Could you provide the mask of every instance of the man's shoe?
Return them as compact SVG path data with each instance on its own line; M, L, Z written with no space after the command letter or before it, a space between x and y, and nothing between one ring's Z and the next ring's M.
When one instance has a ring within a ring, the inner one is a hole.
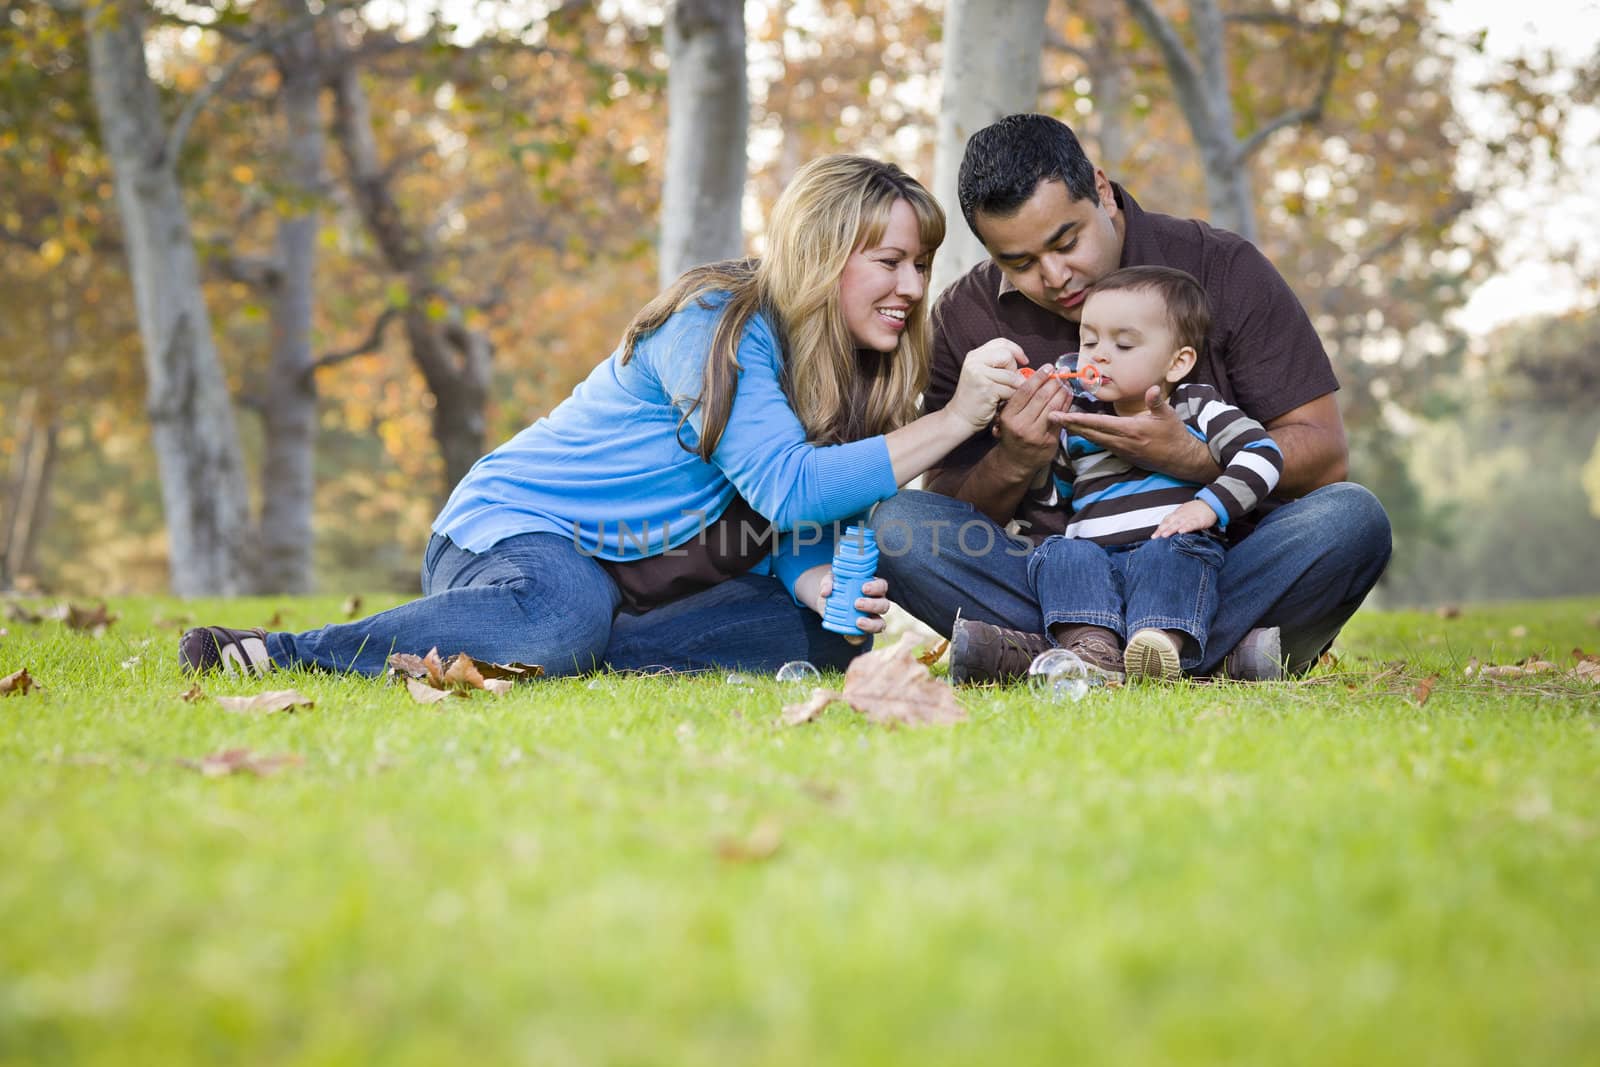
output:
M951 681L958 684L1011 682L1026 676L1035 657L1054 646L1046 636L1007 629L974 620L957 618L951 636L949 668Z
M1175 681L1180 677L1180 646L1173 636L1164 630L1149 628L1136 632L1129 640L1124 657L1124 664L1129 679L1142 678L1154 681L1168 682Z
M261 629L244 630L221 627L202 627L188 630L181 636L179 654L181 668L187 671L198 672L220 671L224 673L263 674L273 670L273 664L267 652L265 642L266 632Z
M1286 677L1281 645L1281 633L1278 627L1252 629L1225 658L1220 674L1224 678L1243 681L1276 681Z

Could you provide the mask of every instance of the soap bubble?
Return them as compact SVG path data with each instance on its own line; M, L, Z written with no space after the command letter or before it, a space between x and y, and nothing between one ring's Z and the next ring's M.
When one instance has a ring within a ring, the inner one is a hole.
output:
M809 686L819 684L821 679L820 673L816 667L807 661L791 661L782 665L776 673L775 680L780 683L797 683Z
M1091 689L1104 683L1102 674L1068 649L1054 648L1041 653L1033 660L1028 672L1029 687L1041 698L1051 703L1070 703L1082 700Z
M1091 400L1095 399L1094 387L1099 381L1098 368L1087 364L1084 370L1085 377L1064 378L1059 379L1067 384L1076 396ZM1055 366L1058 371L1076 372L1079 368L1080 353L1072 352L1060 356L1056 361Z
M735 672L731 673L726 676L726 684L731 686L751 688L751 679L746 675Z

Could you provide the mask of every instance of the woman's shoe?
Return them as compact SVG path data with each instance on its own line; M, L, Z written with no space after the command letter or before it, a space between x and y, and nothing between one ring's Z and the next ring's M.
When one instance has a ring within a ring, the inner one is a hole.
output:
M263 674L273 670L274 666L265 646L266 631L259 629L243 630L218 627L192 628L181 636L179 653L182 669L194 672L220 671L224 673Z

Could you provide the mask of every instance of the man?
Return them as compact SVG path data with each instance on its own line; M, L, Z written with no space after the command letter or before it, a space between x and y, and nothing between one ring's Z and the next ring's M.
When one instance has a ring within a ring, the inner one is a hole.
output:
M1283 453L1283 478L1256 525L1230 524L1231 545L1219 577L1220 602L1208 655L1195 673L1269 679L1312 666L1381 575L1392 548L1388 518L1372 493L1346 481L1347 445L1330 361L1302 306L1273 266L1248 241L1198 222L1148 212L1087 159L1070 127L1045 115L1012 115L978 132L968 142L959 178L961 211L991 257L951 285L934 308L935 344L925 410L936 411L950 401L964 356L979 348L1037 369L1078 348L1078 324L1087 287L1122 266L1159 265L1184 270L1198 278L1212 307L1212 324L1193 376L1265 426ZM1214 459L1152 387L1147 413L1126 417L1067 412L1071 391L1055 379L1036 373L1006 403L991 434L975 436L928 474L929 492L904 492L877 508L880 568L898 604L952 639L951 674L955 681L1007 681L1022 675L1035 654L1051 646L1025 561L1032 545L1065 528L1065 509L1055 497L1048 467L1064 427L1145 469L1204 484L1219 474Z

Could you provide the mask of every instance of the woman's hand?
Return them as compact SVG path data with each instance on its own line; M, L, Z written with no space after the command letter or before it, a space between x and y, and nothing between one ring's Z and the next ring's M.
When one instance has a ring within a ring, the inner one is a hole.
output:
M1017 369L1028 362L1021 348L1011 340L997 338L969 352L964 361L956 390L945 410L952 412L975 433L988 429L999 409L1026 380Z
M863 595L855 601L855 606L860 615L855 621L858 629L863 631L865 635L842 635L850 644L859 644L867 640L866 636L883 632L887 623L882 617L892 606L887 598L888 584L886 579L874 578L864 583L862 589ZM817 568L824 572L820 579L818 598L814 606L820 616L825 612L827 599L832 594L833 580L830 567Z

